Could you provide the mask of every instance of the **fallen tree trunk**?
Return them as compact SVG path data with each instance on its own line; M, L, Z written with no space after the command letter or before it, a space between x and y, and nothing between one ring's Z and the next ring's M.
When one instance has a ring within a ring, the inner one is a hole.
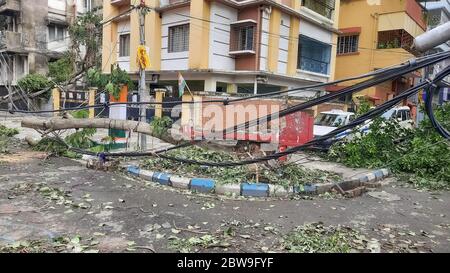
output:
M181 141L174 139L171 135L167 134L163 137L154 135L151 125L147 123L134 121L125 120L103 119L99 118L89 119L75 119L53 118L47 119L45 120L33 117L27 117L22 120L21 126L38 130L44 130L46 133L61 130L73 129L92 128L114 129L130 131L147 135L153 136L171 144L179 144Z

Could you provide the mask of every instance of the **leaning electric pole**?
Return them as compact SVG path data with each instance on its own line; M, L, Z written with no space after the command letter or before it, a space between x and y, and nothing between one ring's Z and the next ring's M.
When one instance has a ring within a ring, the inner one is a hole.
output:
M145 6L145 0L141 0L140 4L139 13L139 21L140 45L145 47L145 17L146 11ZM139 68L140 75L139 80L139 92L140 102L144 102L147 97L146 88L145 68L140 65ZM146 135L142 134L138 134L138 140L139 146L141 150L147 150L147 142ZM146 122L146 107L144 104L140 104L140 115L139 121Z

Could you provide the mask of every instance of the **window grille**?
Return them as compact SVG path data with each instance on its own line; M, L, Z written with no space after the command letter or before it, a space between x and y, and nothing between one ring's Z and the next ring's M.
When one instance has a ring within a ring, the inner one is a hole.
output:
M189 51L189 32L190 28L189 24L183 24L185 25L181 25L170 27L169 28L169 40L168 51L169 53L176 52L180 52Z
M255 51L255 46L256 42L255 41L256 37L255 32L255 25L253 24L247 24L245 25L233 26L232 29L231 41L230 46L230 51L234 52L235 51Z
M360 35L348 35L346 36L340 36L338 39L338 47L337 52L338 54L342 54L353 53L358 52L359 36Z

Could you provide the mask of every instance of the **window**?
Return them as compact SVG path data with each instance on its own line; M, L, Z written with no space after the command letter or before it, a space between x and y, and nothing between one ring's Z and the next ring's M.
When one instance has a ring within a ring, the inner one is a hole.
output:
M189 24L185 24L183 25L169 27L169 38L168 51L169 53L176 52L180 52L189 51Z
M329 65L331 58L331 45L324 43L318 41L303 35L300 35L299 45L298 64L298 69L326 75L328 75L329 71Z
M85 11L91 11L92 7L92 0L84 0L84 7Z
M130 34L122 34L124 35L120 35L119 52L119 57L129 57L130 55Z
M359 35L349 35L345 36L340 36L338 39L338 43L337 54L345 54L358 52Z
M333 114L320 113L316 118L314 124L314 125L321 126L334 127L338 127L346 124L346 122L347 116L343 115Z
M235 54L253 54L255 50L256 26L256 22L237 22L232 24L231 28L230 39L230 53ZM251 21L249 20L243 20L246 21Z
M396 117L401 121L406 121L410 119L411 119L410 111L408 110L399 110Z
M302 6L304 6L320 14L321 15L326 17L330 19L333 17L333 13L335 8L335 0L302 0Z
M253 41L254 43L254 26L244 26L240 27L237 27L237 35L238 33L237 40L237 50L239 51L250 50L254 50Z
M64 40L65 36L65 32L66 28L64 26L53 24L48 25L49 39L50 42L55 41L60 41Z

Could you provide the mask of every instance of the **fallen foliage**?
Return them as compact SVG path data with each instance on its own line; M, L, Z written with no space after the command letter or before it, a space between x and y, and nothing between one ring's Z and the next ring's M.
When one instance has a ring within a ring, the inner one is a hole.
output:
M301 186L310 183L316 183L335 182L341 178L338 174L322 171L313 171L296 164L288 164L275 168L270 168L264 165L258 165L257 169L255 165L224 168L203 166L179 163L160 158L153 158L146 161L143 166L153 171L162 171L169 172L174 174L196 176L212 178L221 184L227 184L247 182L256 182L258 177L260 182L283 185L284 186ZM219 151L214 151L199 147L190 147L171 151L168 154L175 157L201 161L221 162L228 161L235 161L239 160L238 156Z

